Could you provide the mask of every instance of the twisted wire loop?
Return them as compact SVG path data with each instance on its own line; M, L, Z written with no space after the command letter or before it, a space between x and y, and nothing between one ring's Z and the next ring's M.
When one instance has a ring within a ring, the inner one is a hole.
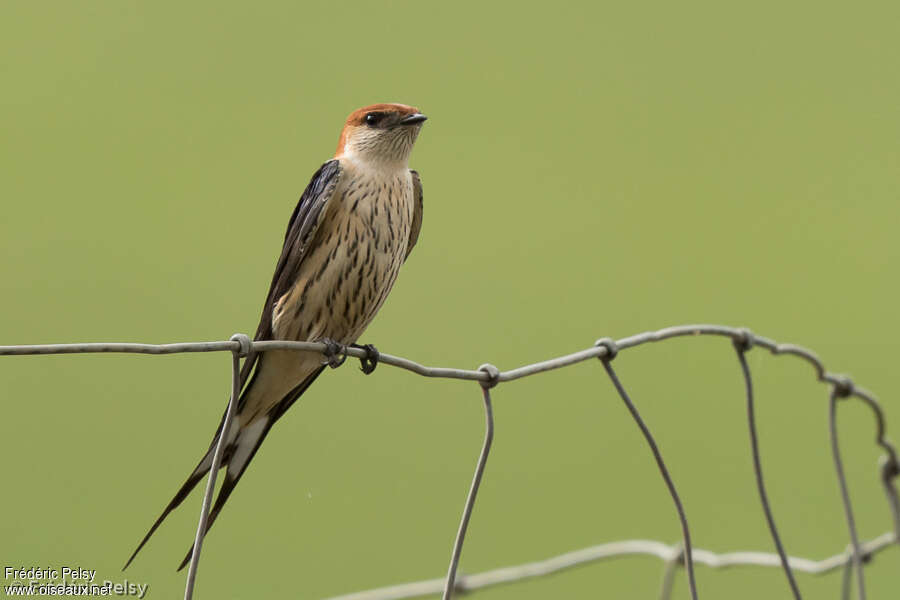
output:
M755 478L760 499L768 527L790 587L795 600L801 600L801 593L791 568L775 522L763 477L754 405L754 394L750 369L746 359L746 352L752 348L753 342L753 333L743 328L741 337L733 338L733 344L739 361L745 384L747 417L750 438L752 458Z
M482 391L485 415L485 433L483 443L465 505L455 540L442 596L443 600L451 600L454 591L460 588L466 589L456 583L457 571L465 536L483 475L493 439L494 429L494 420L490 390L498 384L500 371L493 364L483 364L478 370L487 374L489 378L485 381L480 381Z
M231 336L230 341L238 344L237 350L232 349L233 353L237 353L240 358L247 358L251 352L253 343L248 335L241 333L236 333Z
M208 518L218 472L221 466L228 434L236 412L236 406L240 393L240 359L249 355L253 344L246 334L236 333L229 340L237 343L237 348L232 349L232 388L225 415L221 429L219 433L204 493L198 525L186 579L184 600L192 600L196 579L202 545L207 529Z
M634 404L625 390L611 365L611 361L617 356L619 350L617 344L609 338L602 338L595 343L600 347L605 348L606 352L600 359L610 379L644 436L647 443L650 448L658 467L675 505L682 528L684 564L688 575L688 584L692 600L697 600L697 593L693 562L690 533L686 515L683 506L672 479L665 464L657 444L648 427Z
M681 559L687 568L692 597L697 598L693 572L694 561L713 567L748 565L781 568L793 583L792 570L820 575L843 567L842 589L847 599L855 576L860 599L865 599L863 567L875 554L900 541L900 499L895 483L900 474L900 457L894 444L886 437L886 418L879 401L868 391L854 384L848 378L828 372L816 354L804 347L777 342L744 329L712 324L689 324L641 333L617 340L603 338L592 347L502 372L487 364L476 370L426 366L406 358L380 353L377 361L427 377L477 381L482 385L485 408L486 427L485 438L457 536L448 577L405 584L339 596L331 600L392 600L441 593L448 599L453 590L465 591L542 576L594 561L635 554L655 555L668 563L661 597L666 598ZM733 341L743 370L746 366L743 354L752 347L764 348L774 355L792 355L811 365L819 381L830 385L829 416L832 452L851 539L849 550L819 561L786 556L780 542L762 482L749 367L744 373L748 397L748 418L757 484L763 507L778 553L739 552L719 554L692 548L682 506L653 439L609 363L616 355L629 348L679 337L702 335L728 337ZM594 358L601 359L611 379L648 441L678 510L685 543L674 547L656 541L630 540L586 548L541 561L456 578L459 555L492 440L493 422L490 389L498 384L573 365ZM863 544L859 542L838 443L836 416L837 400L853 396L870 408L875 418L875 443L884 451L878 470L892 520L892 530ZM222 431L227 432L233 420L240 386L240 359L271 350L305 351L328 355L329 345L320 342L254 341L244 334L235 334L230 340L163 344L119 343L85 343L0 346L0 356L93 353L136 353L154 355L201 352L230 352L232 356L232 389ZM198 561L216 477L224 451L224 437L220 431L207 484L184 596L189 600L195 584ZM346 347L344 354L361 360L370 356L365 348ZM792 584L796 599L800 595Z
M893 530L898 539L900 539L900 499L896 488L893 484L893 480L897 478L900 473L900 469L897 464L891 462L888 456L883 455L880 460L880 470L882 483L889 505L894 525Z

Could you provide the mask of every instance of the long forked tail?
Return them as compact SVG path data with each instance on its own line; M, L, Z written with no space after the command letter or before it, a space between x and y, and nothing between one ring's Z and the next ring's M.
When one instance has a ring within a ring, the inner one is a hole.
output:
M237 417L230 429L221 465L227 469L224 480L208 518L205 535L209 530L273 425L319 375L325 367L320 367L295 388L267 414L244 426ZM210 470L215 449L225 416L207 452L137 546L122 570L126 569L156 530L169 514L183 502L197 484ZM190 559L193 549L193 544L177 570L182 570Z
M222 460L222 466L226 468L225 478L209 516L206 532L210 528L270 429L274 420L265 415L244 428L238 428L237 433L230 435ZM169 514L183 502L193 489L209 473L218 438L218 431L209 449L196 467L145 535L124 566L123 571L128 567L149 539ZM178 569L183 569L190 557L193 547Z
M218 436L218 431L210 448L167 506L156 520L142 539L123 567L123 572L128 567L156 530L170 513L181 504L197 484L209 472L215 447L216 440Z
M257 420L239 432L236 439L227 449L227 467L223 483L218 493L215 503L210 511L204 535L209 531L221 510L234 489L274 423L275 419L268 415ZM190 559L193 551L193 543L177 569L179 572L186 566Z

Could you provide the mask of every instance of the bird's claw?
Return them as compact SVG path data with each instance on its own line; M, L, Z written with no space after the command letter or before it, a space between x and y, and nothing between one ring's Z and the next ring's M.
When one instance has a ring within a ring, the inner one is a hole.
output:
M380 357L380 353L374 345L370 344L358 345L360 344L352 344L352 347L366 351L366 356L360 358L360 370L367 375L371 374L377 367Z
M325 345L325 350L323 353L324 358L326 359L324 364L326 364L333 369L340 367L345 362L347 357L346 352L346 346L335 341L329 338L318 340Z

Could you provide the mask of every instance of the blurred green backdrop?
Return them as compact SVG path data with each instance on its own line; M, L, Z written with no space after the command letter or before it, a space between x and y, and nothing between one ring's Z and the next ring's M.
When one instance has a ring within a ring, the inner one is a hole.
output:
M208 340L254 330L287 219L312 172L332 154L344 116L358 106L387 100L415 104L430 116L410 162L424 177L426 209L422 236L391 297L363 340L428 364L474 367L488 360L505 369L585 347L604 334L617 337L682 322L722 322L814 348L829 366L881 395L895 435L900 414L895 358L900 170L900 85L898 77L900 6L896 2L620 3L422 3L6 2L0 7L2 256L0 343ZM276 427L205 545L198 591L205 598L314 598L443 574L482 435L481 397L475 384L428 380L384 366L367 379L351 365L326 375ZM0 557L5 566L79 566L98 570L98 578L150 583L149 598L179 598L184 576L174 571L194 532L199 493L170 518L124 577L119 567L209 443L229 389L229 356L213 355L13 357L0 359L4 460ZM678 522L650 454L598 364L585 363L496 389L496 442L461 563L467 573L538 559L587 545L628 538L678 540ZM684 339L626 352L615 364L657 436L685 501L696 546L718 551L771 548L752 480L739 369L726 339ZM827 391L803 363L756 350L749 355L757 386L763 456L777 520L791 554L819 558L841 551L847 542L826 436ZM478 598L654 598L663 567L653 558L628 558L478 594ZM888 530L889 514L877 483L871 414L854 402L841 405L842 438L860 530L867 539ZM703 598L786 598L785 578L778 570L697 568ZM892 597L899 584L894 547L868 567L870 597ZM809 598L838 594L839 577L800 577ZM676 598L688 597L681 573Z

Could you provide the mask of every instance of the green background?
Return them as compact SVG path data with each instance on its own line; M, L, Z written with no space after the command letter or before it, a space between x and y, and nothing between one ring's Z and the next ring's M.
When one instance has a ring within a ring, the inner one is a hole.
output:
M345 115L361 105L388 100L414 104L429 116L410 163L423 177L426 207L422 235L391 296L362 341L427 364L473 368L487 361L506 369L587 347L596 339L689 322L727 323L815 349L832 370L847 372L882 398L895 440L899 415L896 357L900 133L900 4L886 2L626 3L321 3L117 2L4 2L0 8L0 249L2 255L0 343L212 340L254 330L287 220L312 171L331 156ZM473 383L427 379L384 366L367 379L350 363L325 375L275 428L205 544L197 595L206 598L316 598L443 574L483 432L480 391ZM0 359L2 485L0 563L16 566L79 566L98 570L98 578L150 583L149 598L179 598L185 575L174 571L194 532L200 498L197 492L165 524L124 576L119 567L205 449L221 414L229 385L229 355L8 357ZM496 438L461 563L468 573L544 558L584 546L628 538L679 540L676 516L647 449L599 364L593 361L496 388ZM614 364L657 436L688 511L696 546L712 550L772 549L752 480L740 372L727 339L680 339L624 352ZM762 449L772 502L789 553L818 559L841 551L848 541L827 439L827 389L802 362L755 350L749 355L757 386ZM477 598L656 598L662 563L635 556L477 594ZM842 441L861 535L868 539L889 529L889 514L877 481L872 415L856 401L840 405ZM775 569L697 570L701 598L787 598L784 575ZM867 568L870 598L896 594L898 549L890 548ZM806 597L836 597L841 575L798 577ZM688 597L681 572L674 597Z

